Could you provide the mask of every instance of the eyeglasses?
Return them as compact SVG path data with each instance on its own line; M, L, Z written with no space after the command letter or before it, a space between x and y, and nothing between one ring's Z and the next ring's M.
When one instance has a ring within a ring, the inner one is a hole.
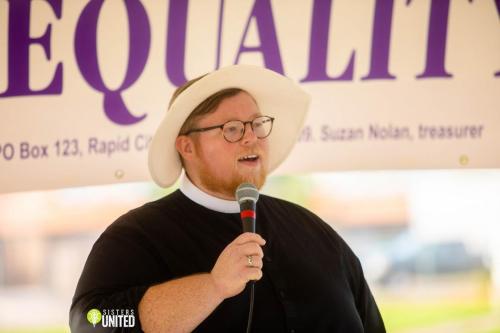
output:
M183 135L188 135L194 132L203 132L215 129L221 129L223 136L225 140L232 143L240 141L243 137L245 133L246 129L246 124L250 124L253 131L257 138L263 139L269 136L272 130L273 122L275 118L267 116L260 116L251 121L232 120L220 125L217 125L204 128L196 128L192 129L180 134Z

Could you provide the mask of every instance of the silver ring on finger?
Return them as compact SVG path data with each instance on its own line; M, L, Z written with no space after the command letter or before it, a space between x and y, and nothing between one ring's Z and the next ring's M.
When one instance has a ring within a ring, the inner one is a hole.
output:
M252 255L248 255L247 258L248 267L254 267L253 258L253 256Z

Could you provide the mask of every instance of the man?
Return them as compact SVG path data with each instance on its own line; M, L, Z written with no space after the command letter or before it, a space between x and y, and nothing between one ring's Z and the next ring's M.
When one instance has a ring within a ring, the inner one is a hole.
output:
M301 88L288 79L269 70L253 66L236 65L221 69L189 82L175 92L167 113L152 141L149 153L150 172L158 185L165 187L175 183L184 168L180 189L161 199L129 212L110 225L94 245L77 287L70 313L70 323L73 331L92 331L99 317L86 318L94 308L107 313L134 313L134 326L114 329L151 332L244 332L247 326L250 297L247 282L255 280L255 301L251 326L253 332L385 332L381 316L363 275L359 261L347 245L326 223L302 207L262 194L257 203L257 233L242 233L238 204L235 200L235 191L240 183L249 182L260 188L264 183L267 175L284 160L295 143L307 112L309 97ZM102 316L102 328L109 325Z

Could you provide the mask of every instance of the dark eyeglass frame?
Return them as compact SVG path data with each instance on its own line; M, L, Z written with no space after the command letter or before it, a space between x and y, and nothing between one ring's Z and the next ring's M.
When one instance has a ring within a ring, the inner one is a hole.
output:
M268 116L259 116L250 121L230 120L222 124L203 128L197 128L191 129L179 135L188 135L195 132L202 132L209 131L215 129L221 129L222 135L227 142L234 143L240 141L244 136L246 132L246 125L250 123L252 130L255 134L254 127L254 123L257 119L266 118L271 121L271 127L267 135L263 137L256 137L260 139L263 139L269 136L272 131L273 125L275 118ZM243 124L243 130L238 140L232 141L228 140L224 134L223 130L225 125L232 122L238 122Z

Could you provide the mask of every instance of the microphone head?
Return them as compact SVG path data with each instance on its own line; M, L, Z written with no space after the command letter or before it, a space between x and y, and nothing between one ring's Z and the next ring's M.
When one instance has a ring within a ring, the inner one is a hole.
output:
M245 201L249 200L254 202L255 203L257 202L259 195L258 189L253 184L249 183L243 183L238 186L238 187L235 192L235 196L237 200L240 204Z

